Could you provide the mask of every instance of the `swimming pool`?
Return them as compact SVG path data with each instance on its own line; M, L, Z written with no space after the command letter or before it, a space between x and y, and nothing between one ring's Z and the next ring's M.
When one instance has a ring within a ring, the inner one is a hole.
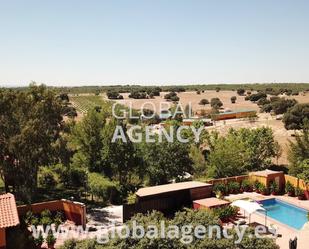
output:
M277 199L267 199L269 200L259 201L267 211L267 216L268 216L282 223L299 230L303 227L303 226L307 221L307 215L308 211L304 209L295 206Z

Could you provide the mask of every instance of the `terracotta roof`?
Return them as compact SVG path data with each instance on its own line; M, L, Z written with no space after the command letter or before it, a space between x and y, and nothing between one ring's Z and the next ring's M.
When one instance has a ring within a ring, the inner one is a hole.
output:
M281 173L281 174L284 172L280 171L275 171L266 169L266 170L259 171L250 173L249 175L259 176L266 177L270 175Z
M150 187L143 188L139 189L136 193L136 195L141 197L155 195L164 193L177 191L189 189L197 188L201 187L210 186L213 184L204 183L196 181L187 181L189 182L184 182L168 184L161 185Z
M6 194L0 195L0 228L5 228L9 227L16 226L19 224L19 219L16 204L15 199L13 194L8 193Z
M197 200L196 200L192 203L196 203L204 207L211 208L220 206L224 205L228 205L230 202L213 197L214 198L208 198Z

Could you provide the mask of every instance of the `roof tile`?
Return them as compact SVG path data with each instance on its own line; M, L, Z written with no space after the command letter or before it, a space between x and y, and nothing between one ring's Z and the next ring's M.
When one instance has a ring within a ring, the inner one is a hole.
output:
M0 195L0 228L5 228L9 227L16 226L19 224L19 219L16 204L15 199L13 194L8 193L6 194Z

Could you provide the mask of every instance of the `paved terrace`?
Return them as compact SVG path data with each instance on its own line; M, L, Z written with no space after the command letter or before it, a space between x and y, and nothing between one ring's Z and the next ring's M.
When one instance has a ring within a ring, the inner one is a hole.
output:
M278 234L282 234L282 237L277 237L276 242L280 247L280 249L289 249L289 240L295 238L295 235L298 239L298 249L305 249L309 248L309 227L308 222L301 230L297 230L279 222L267 216L267 227L271 224L275 224L278 228ZM240 199L245 199L249 198L256 201L274 198L281 200L302 208L309 210L309 200L299 200L295 197L281 196L266 196L253 192L246 192L242 194L231 195L224 197L231 202ZM265 214L255 213L251 215L251 223L255 222L259 223L263 225L265 224ZM248 217L246 217L246 218L248 222Z

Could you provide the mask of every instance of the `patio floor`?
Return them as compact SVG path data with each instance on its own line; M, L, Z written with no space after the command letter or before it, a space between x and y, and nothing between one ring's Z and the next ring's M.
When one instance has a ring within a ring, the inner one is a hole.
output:
M298 249L305 249L309 248L309 227L308 222L302 230L297 230L279 222L267 216L267 227L271 224L275 224L278 228L278 234L282 234L282 237L277 237L276 242L280 247L280 249L289 249L289 240L298 237ZM257 193L251 192L246 192L242 194L231 195L224 197L231 202L240 199L250 199L258 201L259 200L263 200L273 198L279 199L299 207L309 210L309 200L299 200L295 197L283 196L265 196ZM265 216L259 213L255 213L251 215L251 223L256 222L265 225ZM248 222L248 216L247 219Z

